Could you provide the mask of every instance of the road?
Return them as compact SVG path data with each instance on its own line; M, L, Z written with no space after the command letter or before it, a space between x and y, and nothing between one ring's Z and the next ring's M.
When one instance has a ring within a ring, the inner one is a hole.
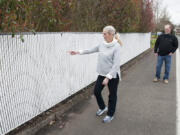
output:
M161 81L157 83L152 82L155 72L156 59L152 52L142 59L135 65L127 70L125 75L119 85L118 92L117 111L116 109L115 119L111 123L105 124L101 122L104 116L100 117L95 116L96 111L98 107L94 96L90 99L83 102L78 105L73 109L66 114L64 119L65 125L61 126L61 122L57 121L53 125L45 127L35 134L38 135L176 135L176 61L175 54L172 58L172 66L169 80L169 84L165 84ZM106 87L103 92L104 97L107 104L108 91ZM164 73L164 67L161 72Z

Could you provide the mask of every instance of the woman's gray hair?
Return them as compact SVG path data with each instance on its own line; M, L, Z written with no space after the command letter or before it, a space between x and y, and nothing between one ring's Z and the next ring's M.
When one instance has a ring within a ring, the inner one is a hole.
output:
M103 31L106 31L110 34L114 36L116 32L116 30L113 26L109 25L110 26L105 26L103 29Z

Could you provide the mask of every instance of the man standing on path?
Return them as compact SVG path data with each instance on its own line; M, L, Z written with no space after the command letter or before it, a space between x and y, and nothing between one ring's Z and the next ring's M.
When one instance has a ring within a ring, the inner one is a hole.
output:
M164 26L164 29L165 33L159 36L156 41L154 49L155 56L157 56L157 57L156 74L154 80L152 81L157 82L160 80L161 68L164 60L165 64L165 68L164 77L163 76L164 83L168 84L169 75L170 71L171 63L171 57L174 53L178 47L178 41L176 37L177 36L172 35L171 32L171 25L168 24Z

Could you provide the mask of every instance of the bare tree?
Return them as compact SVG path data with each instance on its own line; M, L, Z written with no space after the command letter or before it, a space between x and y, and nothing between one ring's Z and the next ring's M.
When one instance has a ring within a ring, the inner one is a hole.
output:
M154 21L155 25L159 23L161 14L162 4L162 0L154 0L153 3L153 9L154 17Z
M171 21L170 20L171 18L168 11L167 12L167 7L164 7L161 13L160 20L160 21L157 26L159 30L163 31L164 29L164 25L169 24L171 24L173 28L173 25Z
M166 24L172 24L170 20L171 18L171 17L167 9L167 7L163 7L162 4L163 1L161 0L154 0L153 3L154 20L154 24L155 24L154 30L155 32L159 31L163 31L165 23Z

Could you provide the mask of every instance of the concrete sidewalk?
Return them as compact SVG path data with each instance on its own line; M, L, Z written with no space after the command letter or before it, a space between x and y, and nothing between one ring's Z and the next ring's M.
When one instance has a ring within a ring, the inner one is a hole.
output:
M171 72L168 86L162 82L154 83L152 81L154 77L156 60L156 59L152 52L135 65L127 70L126 75L122 79L119 85L118 96L117 111L116 109L115 119L110 123L106 124L102 123L102 120L105 115L101 117L97 117L95 114L98 108L94 95L90 100L87 100L79 104L65 115L65 124L63 127L60 121L55 122L53 125L45 127L35 135L175 135L176 133L176 80L175 57L173 57ZM103 92L104 98L107 104L108 91L106 87ZM165 71L162 69L162 73Z

